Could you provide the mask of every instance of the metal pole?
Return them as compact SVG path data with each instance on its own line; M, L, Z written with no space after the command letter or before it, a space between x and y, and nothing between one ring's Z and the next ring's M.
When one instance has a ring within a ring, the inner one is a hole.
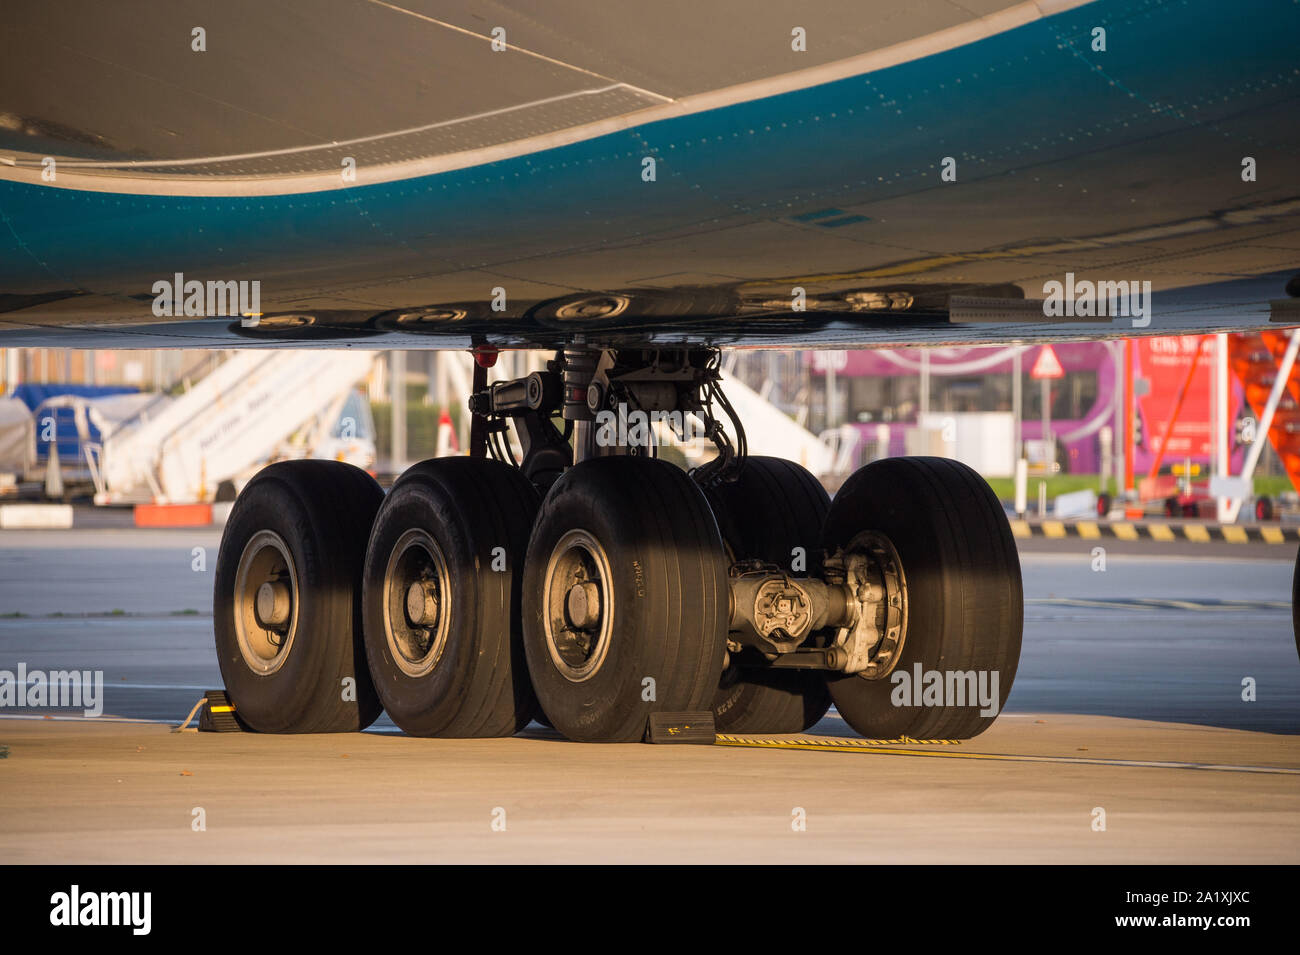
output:
M5 349L5 359L6 369L5 382L6 388L10 393L21 381L21 367L19 350L13 347Z
M833 362L828 360L826 366L825 376L826 396L826 429L834 428L838 422L837 393L837 377Z
M1228 434L1232 424L1229 417L1228 338L1227 333L1218 333L1216 337L1216 359L1214 384L1213 449L1215 477L1225 478L1230 474L1230 464ZM1228 499L1221 496L1216 499L1216 519L1223 522L1228 504Z
M1045 378L1041 379L1042 426L1042 444L1044 459L1044 466L1048 472L1052 474L1052 467L1055 463L1054 443L1051 439L1051 379Z
M1013 440L1014 456L1017 461L1023 457L1022 438L1023 388L1022 358L1023 346L1016 346L1013 353L1012 388L1013 420Z
M928 349L923 348L921 353L920 374L919 416L922 418L929 414L930 394L930 358ZM918 424L922 423L918 419Z
M1123 491L1127 492L1134 489L1134 478L1136 451L1134 430L1136 410L1134 406L1133 355L1133 339L1124 340L1123 356L1124 366L1123 386L1124 390L1124 421L1122 433L1124 437L1124 474Z
M1112 403L1114 411L1113 440L1114 485L1116 490L1116 499L1122 497L1125 488L1124 479L1126 463L1132 450L1125 444L1126 430L1124 426L1124 348L1123 342L1110 342L1114 366L1114 381Z
M404 469L407 456L406 362L406 353L400 350L390 351L390 377L392 424L391 466L396 472Z

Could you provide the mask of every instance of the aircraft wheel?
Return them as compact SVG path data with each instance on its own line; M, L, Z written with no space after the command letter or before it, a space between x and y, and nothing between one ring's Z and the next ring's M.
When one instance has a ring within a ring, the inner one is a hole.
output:
M389 717L409 735L464 738L510 736L526 726L537 710L523 655L520 625L520 567L539 501L535 490L517 469L489 459L451 457L422 462L405 471L384 500L370 538L362 584L365 648L375 686Z
M881 664L865 674L832 675L827 684L837 710L854 730L868 738L970 738L990 726L1010 692L1019 659L1023 620L1023 594L1017 549L1003 508L985 481L966 465L944 458L915 457L878 460L856 472L834 498L824 526L823 543L828 555L838 551L856 552L888 571L889 588L900 596L901 630ZM981 687L997 704L982 716L978 698ZM975 687L965 678L950 674L974 672ZM935 694L932 673L943 683Z
M384 493L372 477L354 466L330 461L301 460L273 464L260 471L236 498L223 533L214 584L214 626L218 661L227 692L244 727L266 733L344 732L362 730L376 719L381 709L365 665L361 636L360 578L368 534Z
M748 456L737 481L713 486L707 494L732 559L759 559L791 572L795 548L801 548L809 564L794 573L798 576L815 575L820 568L811 564L819 546L818 536L830 506L830 498L818 480L800 465L780 458ZM824 675L820 671L743 668L731 664L722 675L713 706L717 732L739 734L774 734L802 732L817 723L829 709L830 699Z
M721 671L729 613L727 564L715 520L701 491L685 473L664 461L630 456L591 459L568 470L552 487L542 505L529 545L524 570L524 642L530 674L542 709L559 733L574 741L631 742L642 740L651 712L696 712L710 709Z

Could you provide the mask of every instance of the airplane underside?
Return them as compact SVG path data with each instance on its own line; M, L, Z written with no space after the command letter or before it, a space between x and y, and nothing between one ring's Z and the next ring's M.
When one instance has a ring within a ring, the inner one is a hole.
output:
M818 15L772 3L744 13L775 32L766 52L753 39L684 31L662 14L637 29L666 32L661 49L593 17L580 3L551 9L573 47L498 51L450 14L370 2L327 17L270 61L258 45L304 26L288 8L241 11L248 25L211 30L210 48L156 51L159 34L125 31L108 11L88 12L50 34L35 10L14 28L0 81L13 98L0 129L0 343L212 348L262 344L371 348L562 347L579 336L588 344L846 347L1081 339L1295 325L1300 209L1294 4L1124 2L998 3L978 18L943 4L832 5ZM1052 284L1124 283L1119 298L1061 311L1044 306ZM69 69L23 83L48 35L60 35ZM357 64L349 30L378 30L389 56ZM201 12L167 4L156 16L185 41ZM791 52L789 20L812 32L808 53ZM508 40L534 37L501 9ZM156 82L121 78L143 60Z

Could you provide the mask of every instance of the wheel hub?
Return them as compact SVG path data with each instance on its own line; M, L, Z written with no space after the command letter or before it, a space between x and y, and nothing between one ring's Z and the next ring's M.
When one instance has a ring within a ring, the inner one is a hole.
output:
M287 544L278 534L270 530L261 530L250 538L239 558L234 591L234 617L236 641L245 664L255 673L269 675L277 671L288 658L297 628L299 590L296 568Z
M450 580L445 558L440 547L428 532L420 528L413 528L403 533L392 550L385 572L383 597L385 636L392 658L402 672L411 677L420 677L430 672L437 664L447 643L450 620Z
M612 574L607 554L595 537L584 530L573 530L564 535L556 545L548 562L544 584L543 619L547 644L552 661L563 676L572 682L582 682L592 677L600 668L608 652L612 631Z
M282 579L264 582L257 590L255 606L255 615L260 625L268 629L281 629L288 621L291 613L292 595L290 589Z
M421 579L411 583L407 590L406 601L406 615L409 625L421 627L433 627L438 623L439 605L436 585L433 580Z
M567 620L572 628L582 630L589 630L599 622L600 614L600 590L596 583L589 581L579 581L570 587L566 597L565 608Z

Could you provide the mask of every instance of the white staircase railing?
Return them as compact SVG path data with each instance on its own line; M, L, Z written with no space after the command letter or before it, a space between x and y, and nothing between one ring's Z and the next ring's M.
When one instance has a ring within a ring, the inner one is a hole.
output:
M98 462L103 491L98 497L103 502L151 497L166 502L206 500L219 483L240 476L268 458L285 439L332 405L369 371L374 353L361 350L243 350L215 368L187 392L129 427L113 432L103 442Z

